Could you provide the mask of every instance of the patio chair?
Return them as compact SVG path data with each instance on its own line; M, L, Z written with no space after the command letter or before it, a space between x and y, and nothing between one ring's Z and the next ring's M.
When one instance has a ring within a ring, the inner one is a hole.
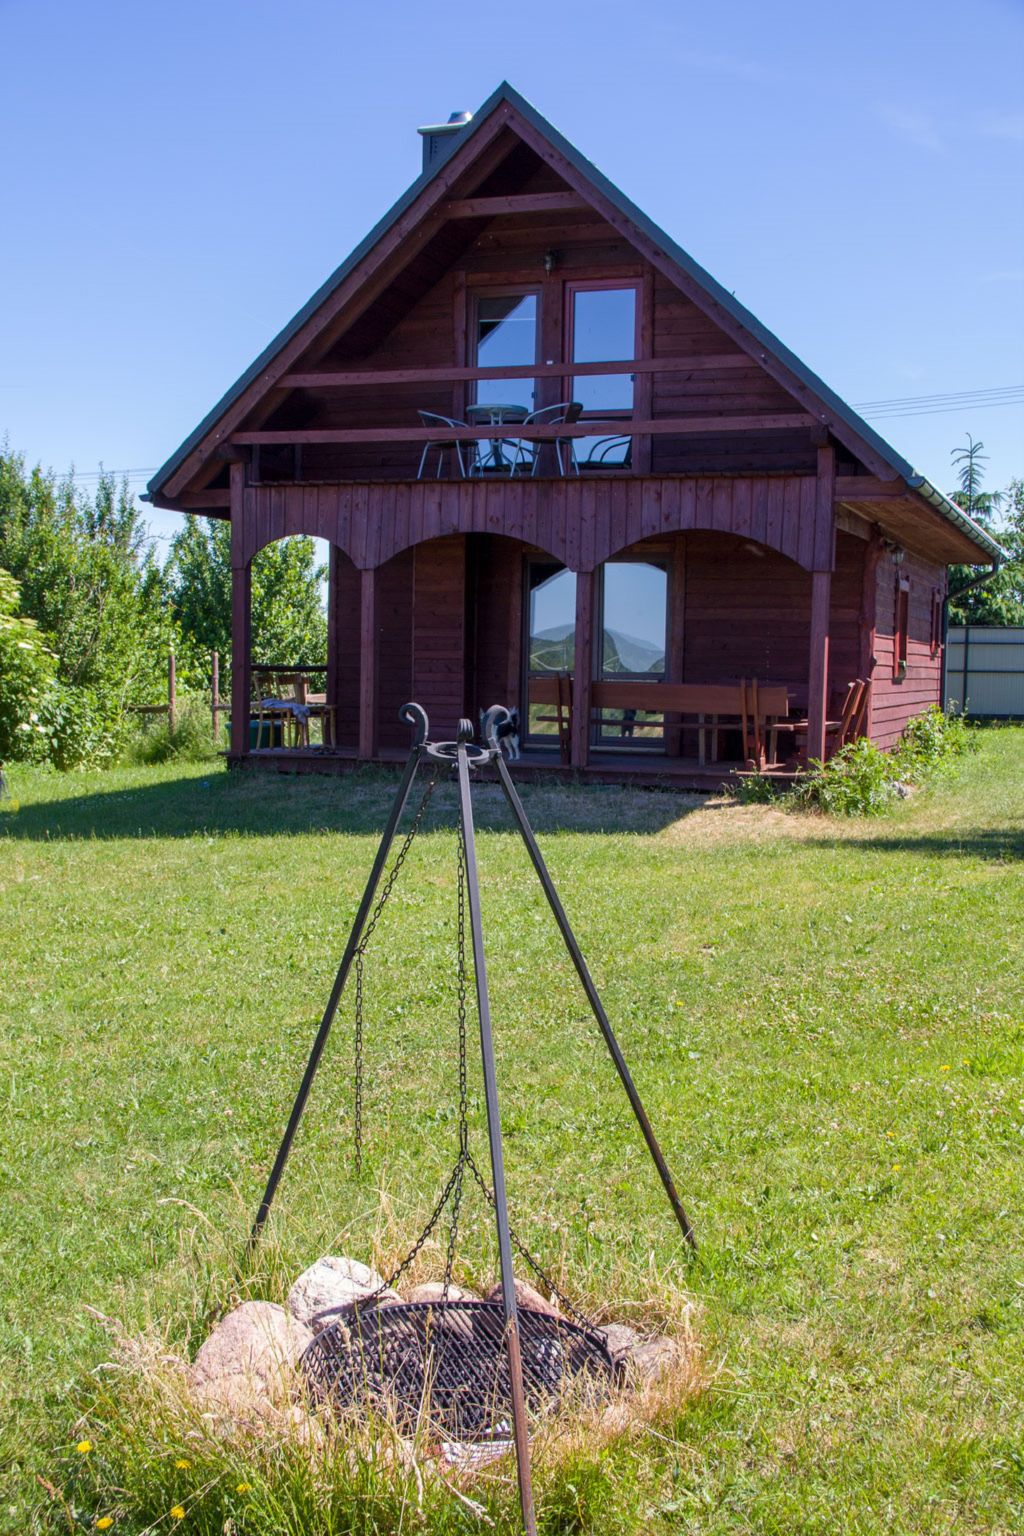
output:
M582 404L577 401L569 401L537 409L527 415L522 424L525 433L530 426L554 426L577 423L582 413ZM511 473L514 477L521 467L529 464L531 476L537 476L543 452L547 444L546 440L531 440L527 435L517 440ZM559 475L565 477L567 462L571 473L579 474L572 437L556 437L553 443Z
M604 466L608 464L610 455L624 448L623 458L610 461L625 468L631 467L632 437L624 435L604 437L594 443L583 464L587 466L598 465Z
M452 453L458 468L459 478L466 478L466 468L463 454L462 445L457 437L447 436L439 436L437 440L428 441L424 446L417 473L417 479L422 479L431 454L437 452L437 468L435 478L440 478L445 451ZM466 422L426 410L419 410L418 414L424 426L432 429L437 428L459 429L467 426Z
M267 746L273 746L277 725L282 746L287 747L290 726L297 741L298 727L295 707L297 696L297 675L294 671L278 670L262 666L252 668L252 712L257 720L255 751L263 748L264 724L267 728Z

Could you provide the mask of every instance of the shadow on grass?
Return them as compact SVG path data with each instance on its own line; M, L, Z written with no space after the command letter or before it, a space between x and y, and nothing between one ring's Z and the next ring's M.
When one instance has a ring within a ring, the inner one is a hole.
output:
M1024 827L1016 824L1000 827L979 827L915 833L910 831L852 838L845 843L851 854L887 852L922 855L926 857L945 858L975 857L995 862L1011 862L1024 858ZM815 840L803 846L831 847L835 846L822 840Z
M196 775L79 794L0 807L0 838L30 841L54 841L74 839L185 838L199 835L298 836L320 833L381 834L401 773L375 768L334 778L213 772L207 777ZM705 806L706 797L698 794L589 784L553 786L526 784L519 789L532 824L538 833L652 834ZM479 830L508 831L515 826L499 785L480 782L474 792L474 817ZM456 825L457 791L444 772L423 825L427 831ZM406 827L426 785L427 770L421 769L402 824Z

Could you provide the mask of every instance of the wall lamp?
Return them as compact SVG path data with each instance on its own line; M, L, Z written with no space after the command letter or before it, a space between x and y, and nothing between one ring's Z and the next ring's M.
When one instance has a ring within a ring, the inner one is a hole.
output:
M545 251L543 258L543 267L546 274L550 276L559 263L559 253L553 249L549 249Z

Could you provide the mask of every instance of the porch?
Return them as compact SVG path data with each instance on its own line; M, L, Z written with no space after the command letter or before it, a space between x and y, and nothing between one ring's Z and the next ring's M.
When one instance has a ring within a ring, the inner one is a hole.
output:
M458 723L497 702L519 711L523 753L518 773L714 787L753 758L744 705L682 698L680 688L774 701L751 717L754 734L803 725L757 759L790 774L799 756L825 756L829 729L851 680L869 675L871 637L866 625L877 553L874 541L834 521L834 478L793 475L456 483L442 482L271 487L245 484L243 465L232 465L240 514L234 517L234 654L249 658L249 566L255 551L279 537L306 532L329 541L328 649L323 742L252 750L246 727L260 687L249 661L233 670L231 762L280 771L343 771L353 763L398 761L408 748L397 710L410 698L423 703L437 735L454 735ZM571 681L572 705L560 723L541 696L556 675Z

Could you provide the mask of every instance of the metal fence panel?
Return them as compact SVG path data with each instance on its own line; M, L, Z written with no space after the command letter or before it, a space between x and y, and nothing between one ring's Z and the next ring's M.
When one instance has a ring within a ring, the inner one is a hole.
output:
M973 715L1009 719L1024 719L1024 628L1008 628L971 625L952 627L948 631L946 653L946 703Z

